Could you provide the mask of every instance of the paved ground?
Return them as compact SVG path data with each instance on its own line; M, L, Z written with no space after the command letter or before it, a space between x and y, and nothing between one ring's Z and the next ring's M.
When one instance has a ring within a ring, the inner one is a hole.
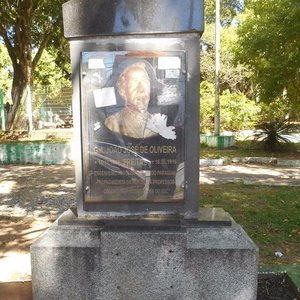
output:
M226 165L224 166L209 166L201 167L200 176L200 183L205 184L223 183L230 182L242 182L246 184L279 185L289 185L300 186L300 168L282 167L277 167L265 165Z
M56 218L57 214L68 209L71 205L75 204L74 200L75 196L75 186L74 167L70 165L53 166L37 165L0 165L0 216L9 215L12 217L43 218L51 219Z
M74 167L69 165L58 166L14 165L0 165L0 282L19 279L30 279L30 259L29 248L32 242L42 234L60 214L71 206L75 204L75 188ZM300 185L300 168L296 168L276 167L264 165L227 165L215 167L210 166L206 167L201 167L200 176L200 183L204 184L208 184L232 182L242 182L246 184L291 185Z
M70 165L55 166L17 165L0 165L0 216L23 217L38 219L55 219L57 215L64 211L70 206L75 204L74 200L75 196L75 186L74 167ZM208 184L232 182L242 182L246 184L285 185L300 185L300 168L277 167L265 165L227 165L223 166L202 166L200 172L200 183L204 184Z
M27 280L31 278L30 250L30 246L34 240L41 236L57 217L60 214L71 206L75 204L75 185L74 170L73 166L38 166L28 165L24 166L8 165L0 165L0 283L5 282L19 280Z

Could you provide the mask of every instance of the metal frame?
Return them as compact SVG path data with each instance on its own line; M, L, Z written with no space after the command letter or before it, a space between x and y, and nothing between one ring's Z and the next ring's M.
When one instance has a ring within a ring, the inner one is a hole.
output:
M79 216L95 215L103 217L129 216L164 215L180 215L185 218L190 219L198 217L198 196L199 174L198 162L199 160L199 82L200 78L199 61L199 34L185 34L183 35L175 34L173 35L140 36L122 37L100 38L86 39L78 41L71 41L71 56L73 75L73 99L74 121L76 136L76 150L78 150L78 159L76 159L76 182L77 192L76 192L78 211ZM185 51L186 55L187 78L186 87L185 120L185 203L113 203L109 204L105 203L84 203L83 198L83 151L82 122L81 99L80 62L81 52L90 51L116 51L122 49L140 51Z

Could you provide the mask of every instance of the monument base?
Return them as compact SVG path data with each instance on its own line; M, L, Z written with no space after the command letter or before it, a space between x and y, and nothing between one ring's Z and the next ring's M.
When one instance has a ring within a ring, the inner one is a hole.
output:
M258 249L241 227L232 220L229 215L219 210L211 210L201 209L199 221L169 220L117 220L90 220L77 218L72 209L65 212L42 237L31 246L33 295L35 299L59 299L112 300L117 299L140 300L160 300L164 299L193 300L213 300L239 300L256 299L257 281L257 269Z

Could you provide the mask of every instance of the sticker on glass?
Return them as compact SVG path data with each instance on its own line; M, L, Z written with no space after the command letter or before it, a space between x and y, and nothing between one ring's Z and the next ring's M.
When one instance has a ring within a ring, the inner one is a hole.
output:
M96 108L106 107L116 105L116 97L114 87L105 87L107 88L97 89L93 90L93 94Z
M181 62L179 57L159 57L158 60L158 69L164 70L171 69L180 69L181 67Z

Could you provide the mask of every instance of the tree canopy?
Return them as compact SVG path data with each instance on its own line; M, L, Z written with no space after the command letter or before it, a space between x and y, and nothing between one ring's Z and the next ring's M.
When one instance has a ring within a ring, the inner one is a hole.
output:
M257 98L268 103L282 97L286 101L286 105L290 106L292 112L299 111L300 105L300 4L300 0L248 0L245 12L239 17L240 23L238 27L238 40L236 44L236 56L238 61L250 67L253 72L253 80L255 84Z
M0 7L0 35L6 47L13 66L13 77L11 95L13 104L8 116L8 129L16 128L20 123L21 118L24 114L24 107L26 95L26 89L33 84L34 72L45 48L55 44L58 45L62 37L61 31L62 25L62 19L61 6L64 0L3 0Z
M220 104L221 130L236 130L249 128L253 128L255 123L258 119L261 108L252 100L249 99L252 92L250 79L251 73L244 65L234 63L234 55L233 48L237 40L237 36L236 31L238 27L234 24L222 27L221 34L220 69L219 75L220 85L220 94L219 98ZM201 108L200 112L201 132L211 132L214 128L215 91L214 87L215 77L215 54L214 39L215 37L214 24L207 24L206 29L202 37L201 66L200 104Z
M239 0L220 0L221 5L220 8L221 23L224 25L229 25L236 16L243 8L243 1ZM205 0L205 19L206 23L211 24L215 22L215 6L216 0Z
M230 25L222 28L221 33L220 65L220 70L219 74L220 80L220 92L227 90L231 92L242 92L249 96L251 92L251 84L249 80L251 73L248 68L243 65L238 63L236 64L234 60L234 46L237 42L237 35L236 31L237 27L234 25ZM215 74L215 46L214 48L215 39L214 24L208 24L202 38L202 43L203 47L201 54L201 80L213 83Z
M284 107L288 107L292 112L300 114L300 0L221 0L221 21L222 25L221 38L221 61L220 80L221 94L235 93L237 101L241 101L238 95L242 93L250 98L267 103L267 108L280 107L280 111L285 111ZM26 92L28 86L48 84L55 85L60 79L54 61L67 76L70 72L68 57L68 44L62 35L62 3L67 0L2 0L0 8L0 65L1 87L7 96L7 91L11 89L12 108L8 116L8 129L16 128L24 116ZM201 80L214 83L214 42L215 0L205 0L205 15L206 27L202 40L203 50L201 56Z
M7 95L9 92L11 88L11 82L13 74L13 70L12 70L10 58L4 45L0 44L0 81L1 79L0 85L0 89L1 89L4 96L4 102L7 102L10 98L10 94L7 98Z

